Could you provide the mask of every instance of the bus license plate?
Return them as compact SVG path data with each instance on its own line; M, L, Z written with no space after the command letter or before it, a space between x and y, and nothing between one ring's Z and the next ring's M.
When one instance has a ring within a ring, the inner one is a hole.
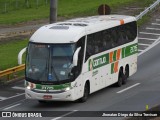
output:
M48 100L53 98L52 97L51 95L44 95L43 98L44 99Z

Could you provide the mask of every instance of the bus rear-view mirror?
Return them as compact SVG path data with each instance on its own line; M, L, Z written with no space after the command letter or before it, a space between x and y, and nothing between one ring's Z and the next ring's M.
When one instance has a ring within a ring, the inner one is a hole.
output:
M77 66L78 62L78 56L81 49L81 47L77 48L77 49L74 54L73 57L73 67L76 66Z
M24 48L19 52L18 57L18 64L21 65L22 63L22 57L23 55L26 51L27 47Z

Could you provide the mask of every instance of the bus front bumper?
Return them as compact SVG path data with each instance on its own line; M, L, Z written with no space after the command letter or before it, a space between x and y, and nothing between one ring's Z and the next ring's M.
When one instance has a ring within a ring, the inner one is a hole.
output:
M38 100L53 101L74 101L75 100L73 96L73 91L74 93L73 89L66 91L65 91L61 93L43 93L35 92L26 88L25 91L25 95L26 99L34 99ZM46 96L50 96L48 98L44 97Z

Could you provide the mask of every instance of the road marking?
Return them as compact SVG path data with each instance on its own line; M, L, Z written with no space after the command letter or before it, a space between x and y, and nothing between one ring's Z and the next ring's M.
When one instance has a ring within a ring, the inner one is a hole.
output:
M140 83L137 83L133 85L122 90L117 92L117 93L121 93L130 89L136 86L140 85Z
M152 28L148 27L145 29L154 30L158 30L159 32L160 29L156 28Z
M147 40L154 41L158 40L156 39L144 38L139 37L138 39Z
M22 104L22 102L23 102L27 99L22 99L17 101L7 105L0 108L1 112L4 108L6 108L13 105L20 103Z
M145 46L149 46L149 44L138 43L138 45Z
M23 87L22 87L15 86L11 88L15 89L24 90L26 89Z
M7 110L17 106L21 105L21 103L17 104L16 104L9 107L3 109L3 110Z
M138 51L142 52L143 50L138 49Z
M72 111L67 113L59 117L57 117L50 120L57 120L62 118L73 113L78 111L79 110L74 110Z
M7 97L4 97L0 96L0 99L3 100L7 99Z
M160 21L160 19L156 19L156 21Z
M158 35L159 37L160 34L153 33L143 32L138 32L141 34L145 34L154 35Z
M16 95L15 95L7 98L3 100L0 100L1 101L7 100L13 98L26 94L24 93Z
M156 23L152 23L152 25L160 25L160 24Z
M155 41L153 42L155 43L153 43L143 51L137 55L139 56L143 54L151 49L160 43L160 37Z

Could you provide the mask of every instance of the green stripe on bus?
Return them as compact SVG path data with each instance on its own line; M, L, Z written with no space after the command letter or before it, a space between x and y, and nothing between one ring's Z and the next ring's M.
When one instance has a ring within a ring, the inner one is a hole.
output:
M115 73L114 72L114 63L112 63L111 66L111 74Z
M122 58L125 58L125 49L127 48L122 48Z
M125 52L125 57L127 57L131 55L136 54L138 51L138 44L137 43L126 47Z
M117 50L115 50L113 56L113 61L114 63L117 59L116 55L117 57Z
M47 90L60 90L64 89L68 87L71 87L71 83L65 83L67 84L55 85L44 85L36 84L36 89Z

